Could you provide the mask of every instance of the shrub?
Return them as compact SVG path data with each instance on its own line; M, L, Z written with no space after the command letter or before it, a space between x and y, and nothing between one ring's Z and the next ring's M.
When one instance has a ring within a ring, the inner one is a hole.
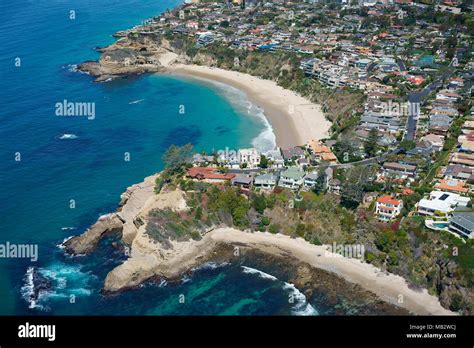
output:
M278 224L271 224L268 228L268 230L269 232L274 234L279 233L280 227Z

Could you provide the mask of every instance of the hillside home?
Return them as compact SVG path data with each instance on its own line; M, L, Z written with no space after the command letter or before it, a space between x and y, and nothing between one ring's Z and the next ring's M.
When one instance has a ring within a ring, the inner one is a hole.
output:
M448 227L450 230L461 235L461 236L470 238L474 238L474 212L453 212L452 216L450 219L450 223Z
M260 175L256 176L254 182L254 186L258 188L269 190L273 189L276 185L278 180L277 176L271 173L267 173Z
M296 168L291 167L284 171L280 173L279 186L281 186L287 188L293 189L297 189L301 187L303 185L305 173L302 171Z
M458 194L449 192L437 191L432 191L428 199L422 198L417 204L417 210L419 214L431 216L438 212L445 214L451 213L458 206L466 206L470 200L468 197L463 197Z
M379 220L384 221L390 221L396 218L400 214L403 207L403 201L396 199L389 195L385 195L378 198L376 202L376 208L375 212Z

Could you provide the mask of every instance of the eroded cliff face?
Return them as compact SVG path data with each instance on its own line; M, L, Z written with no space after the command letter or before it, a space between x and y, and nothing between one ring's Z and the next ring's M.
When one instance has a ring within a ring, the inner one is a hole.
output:
M146 223L148 214L154 209L170 209L176 211L187 209L184 193L180 190L166 191L159 194L154 193L155 182L158 175L147 177L142 183L131 186L122 194L118 211L99 218L97 222L82 234L68 240L64 243L65 251L73 255L87 254L93 251L104 236L110 233L121 234L123 243L128 246L127 254L129 258L121 265L112 270L107 276L104 285L104 290L111 292L133 287L154 276L164 276L168 278L177 277L181 273L187 270L193 263L212 249L214 245L207 240L197 242L193 241L179 242L171 241L172 248L165 248L146 234Z
M155 197L154 189L154 185L157 175L154 175L146 178L142 183L131 186L121 195L121 199L118 211L101 217L87 230L82 234L69 239L64 244L66 252L73 255L87 254L93 251L102 238L107 234L112 233L122 233L123 239L126 244L130 245L135 237L138 228L143 222L140 212L147 208L147 202Z

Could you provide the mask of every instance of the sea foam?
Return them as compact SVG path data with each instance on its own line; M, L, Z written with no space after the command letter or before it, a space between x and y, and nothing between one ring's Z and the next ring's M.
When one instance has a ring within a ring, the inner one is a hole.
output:
M294 305L292 308L292 314L300 316L313 316L319 314L317 310L313 306L307 302L305 295L300 291L292 284L284 282L283 289L288 290L290 293ZM253 274L257 275L262 278L274 281L278 281L278 279L274 276L254 268L249 267L245 266L241 266L244 273L249 274Z

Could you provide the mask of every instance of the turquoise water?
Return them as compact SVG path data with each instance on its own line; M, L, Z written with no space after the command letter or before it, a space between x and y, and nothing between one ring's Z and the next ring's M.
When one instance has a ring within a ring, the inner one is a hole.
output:
M81 232L102 214L115 210L121 191L162 168L161 155L170 144L194 143L198 151L249 146L266 127L257 113L248 113L248 105L238 91L193 80L155 75L144 76L103 84L93 84L89 76L74 71L74 64L99 57L93 48L114 42L111 34L119 30L126 29L181 2L176 0L133 0L31 1L3 0L0 4L0 35L2 43L0 50L0 97L2 108L0 114L0 170L1 174L0 197L0 241L21 244L39 244L39 259L36 263L21 259L0 259L0 314L36 313L38 308L30 310L27 302L20 296L28 267L35 266L49 277L59 279L56 291L44 304L50 313L63 313L53 303L62 303L65 294L77 292L78 300L86 296L90 303L64 309L65 313L97 313L93 299L99 291L105 275L118 262L111 260L111 251L104 252L104 259L95 257L73 260L66 259L57 246L64 238ZM56 117L55 104L64 100L95 103L95 119L89 120L85 117ZM115 303L110 306L104 304L102 313L119 314ZM69 19L70 10L75 10L75 20ZM185 108L185 115L178 113L182 104ZM20 67L15 66L16 58L21 58ZM136 314L144 313L149 309L144 308ZM126 152L131 161L124 161ZM71 209L71 199L76 207ZM14 161L19 154L21 161Z
M113 43L112 34L177 5L179 0L3 0L0 4L0 99L1 103L0 120L0 243L35 244L39 245L39 258L36 263L26 259L0 259L0 315L8 314L171 315L244 315L315 314L328 312L323 303L311 304L290 284L242 264L208 265L173 283L148 283L138 288L113 296L104 296L101 291L106 274L123 261L123 254L111 246L110 240L106 241L92 255L73 258L66 256L58 246L67 237L81 233L101 215L115 210L121 193L128 187L162 168L161 155L170 144L194 143L197 150L230 149L253 145L262 149L274 146L274 137L259 109L249 103L241 92L225 86L196 80L159 75L148 75L102 84L94 84L89 76L74 71L74 64L99 57L93 48ZM95 103L96 114L93 120L82 117L59 117L55 115L55 104L64 101ZM31 276L33 269L50 282L51 287L33 303L29 297L32 291ZM69 19L70 10L75 10L76 20ZM21 59L21 67L15 67L16 57ZM185 107L184 115L179 113L181 104ZM289 303L289 294L297 300ZM184 304L180 300L180 295L184 295Z

